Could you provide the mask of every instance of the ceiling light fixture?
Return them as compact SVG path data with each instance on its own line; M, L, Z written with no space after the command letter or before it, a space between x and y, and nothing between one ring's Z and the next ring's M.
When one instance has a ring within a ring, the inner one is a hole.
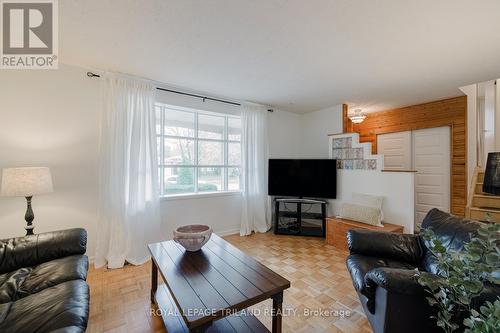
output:
M349 115L349 119L353 122L351 123L357 124L361 123L365 120L366 116L366 114L360 109L356 109Z

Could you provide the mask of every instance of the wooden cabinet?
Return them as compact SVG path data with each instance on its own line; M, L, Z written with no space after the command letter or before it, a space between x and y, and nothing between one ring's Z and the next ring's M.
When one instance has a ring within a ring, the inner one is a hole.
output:
M332 245L336 248L340 250L348 251L347 241L346 234L348 230L357 229L364 229L389 232L403 233L403 226L396 225L392 224L383 224L383 227L375 226L367 224L344 219L335 217L328 217L326 225L326 238L327 244Z

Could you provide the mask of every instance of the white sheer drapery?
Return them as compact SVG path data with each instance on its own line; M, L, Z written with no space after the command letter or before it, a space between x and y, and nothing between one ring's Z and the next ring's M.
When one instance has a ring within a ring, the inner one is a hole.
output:
M265 232L269 230L271 221L269 200L267 192L268 150L268 113L267 108L259 105L251 104L243 104L241 113L242 129L242 137L241 141L242 147L242 210L240 236L248 235L254 232Z
M97 229L98 235L95 264L98 268L107 264L107 268L120 268L127 262L136 265L143 263L149 259L147 244L158 240L160 227L157 154L156 150L155 113L154 105L155 97L155 87L150 82L114 74L106 74L104 78L105 92L105 102L101 126L100 159L100 215Z

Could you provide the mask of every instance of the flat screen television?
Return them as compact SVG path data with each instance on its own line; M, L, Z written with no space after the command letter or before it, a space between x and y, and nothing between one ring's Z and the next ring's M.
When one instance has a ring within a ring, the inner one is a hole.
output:
M336 199L336 160L332 159L269 159L268 184L268 194L274 196L285 196Z

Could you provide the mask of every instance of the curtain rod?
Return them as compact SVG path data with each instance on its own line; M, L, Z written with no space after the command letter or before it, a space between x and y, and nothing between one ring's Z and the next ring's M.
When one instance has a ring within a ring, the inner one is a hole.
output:
M235 102L204 96L174 90L158 87L155 89L162 91L169 92L182 95L198 98L202 99L203 101L208 100L229 104L237 106L241 106L241 104ZM91 72L87 72L87 76L91 78L95 77L100 78L101 76L97 74ZM266 111L270 112L274 112L274 110L273 109L269 109Z

